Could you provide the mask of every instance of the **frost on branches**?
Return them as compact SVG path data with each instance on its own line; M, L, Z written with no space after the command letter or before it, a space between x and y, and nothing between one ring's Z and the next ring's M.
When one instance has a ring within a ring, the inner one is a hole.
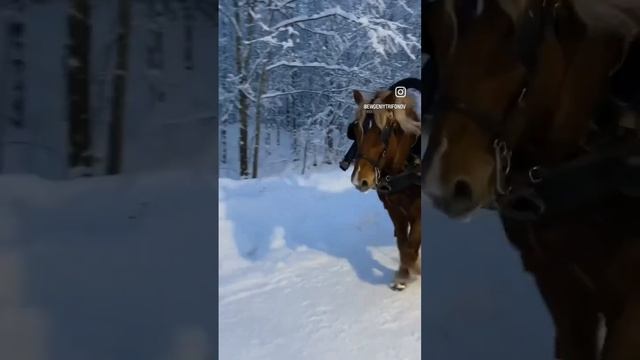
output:
M220 20L219 51L220 161L222 176L247 178L278 174L286 170L304 173L321 166L335 166L349 145L344 134L348 122L352 121L354 106L351 93L353 89L372 91L383 88L402 78L410 76L419 77L419 52L420 3L416 1L387 2L374 0L358 1L223 0L218 7Z

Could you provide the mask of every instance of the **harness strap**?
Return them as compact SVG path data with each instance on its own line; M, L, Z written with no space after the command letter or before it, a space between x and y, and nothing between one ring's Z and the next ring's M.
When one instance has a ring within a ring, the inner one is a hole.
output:
M381 178L378 183L377 190L382 193L392 193L399 192L410 186L421 186L421 170L420 159L415 157L404 172L396 175L387 175Z
M640 197L640 142L621 146L593 155L584 156L566 164L553 168L538 168L526 175L520 174L519 179L522 184L516 192L503 196L500 200L500 209L505 215L511 218L533 220L546 216L573 211L602 201L611 196Z

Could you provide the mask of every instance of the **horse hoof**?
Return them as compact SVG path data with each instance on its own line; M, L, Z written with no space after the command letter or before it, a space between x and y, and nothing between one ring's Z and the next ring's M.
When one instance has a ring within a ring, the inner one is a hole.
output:
M390 284L390 288L395 291L401 291L405 289L406 289L407 285L403 283L399 283L393 282L395 283Z

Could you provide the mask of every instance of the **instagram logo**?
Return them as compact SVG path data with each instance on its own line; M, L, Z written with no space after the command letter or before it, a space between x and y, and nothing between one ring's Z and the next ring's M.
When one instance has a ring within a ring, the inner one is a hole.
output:
M406 88L403 86L399 86L395 88L395 96L401 98L406 97L407 91L406 93Z

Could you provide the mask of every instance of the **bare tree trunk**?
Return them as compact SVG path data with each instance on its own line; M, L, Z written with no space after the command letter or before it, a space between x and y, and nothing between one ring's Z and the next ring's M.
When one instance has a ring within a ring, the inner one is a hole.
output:
M239 134L240 171L240 177L244 178L248 176L248 156L247 152L248 130L248 100L246 95L242 89L238 89L239 103L239 119L240 123ZM240 35L236 33L236 62L237 72L241 79L241 86L245 85L246 82L244 64L242 50L242 39ZM240 24L240 15L239 0L236 4L235 18L237 23Z
M113 76L113 91L111 119L109 130L109 157L107 167L107 174L112 175L121 173L122 169L123 147L123 128L126 92L126 84L128 68L129 39L130 35L131 15L131 0L118 0L118 22L117 45L117 58L116 67Z
M193 50L194 50L193 41L193 7L192 0L182 0L183 9L184 33L183 61L185 69L190 71L194 69Z
M163 27L167 13L167 4L158 0L147 0L148 22L148 31L150 42L146 48L146 67L152 74L149 85L150 91L153 95L155 100L160 103L164 102L166 98L165 90L162 82L164 66L164 34Z
M258 174L258 169L259 153L261 130L262 100L261 98L265 91L268 80L266 65L262 67L262 72L260 78L258 95L256 107L255 124L255 135L253 159L252 176L253 178L257 178Z
M90 176L93 163L93 157L91 153L90 98L90 61L89 61L91 45L91 10L88 0L72 0L71 7L69 11L68 20L69 42L67 68L67 90L69 125L68 131L69 141L69 165L71 169L83 167L84 169L82 176Z
M324 163L327 164L331 164L333 163L334 151L334 137L333 139L334 132L333 125L332 125L327 128L327 129L325 133L325 144L326 148L325 153L325 158Z
M26 87L25 76L26 72L25 53L24 54L25 44L24 40L26 31L24 20L24 14L26 6L26 0L18 0L13 2L11 11L12 15L8 25L8 31L9 47L8 45L11 74L10 97L9 123L15 128L25 128L25 93Z
M261 135L262 97L267 88L268 80L267 64L271 62L272 56L271 50L266 50L268 51L262 67L259 82L256 108L255 123L255 132L254 151L253 162L252 177L257 178L258 174L260 137ZM272 26L274 15L274 11L271 9L269 17L268 26ZM268 0L267 7L270 9L272 2Z
M227 132L226 128L227 126L227 122L226 117L222 120L221 125L221 129L220 138L221 150L220 148L221 154L221 164L227 164Z
M308 138L305 142L304 148L303 150L303 154L302 169L301 174L304 175L306 169L307 159L308 147L309 143Z
M7 61L7 66L5 76L0 84L3 88L0 95L6 98L10 105L5 114L0 114L0 118L3 123L0 126L0 145L2 152L0 152L0 171L5 171L5 148L12 133L21 131L25 126L26 88L25 76L26 72L25 51L25 12L27 4L27 0L14 0L6 4L8 10L6 13L6 28L1 29L6 32L6 47L0 51L4 50L1 61ZM25 151L29 150L25 147Z
M266 129L267 130L265 133L265 149L267 157L270 157L271 153L272 139L272 126L267 126Z
M245 178L249 177L248 160L248 128L249 106L249 98L242 88L238 90L239 100L239 118L240 122L239 137L240 167L240 177ZM251 45L244 45L243 40L240 34L236 34L236 62L237 72L240 77L240 86L244 87L249 85L250 80L247 75L248 62L251 56ZM254 19L250 10L248 17L249 20L244 25L247 29L247 38L251 39L253 33L252 31ZM240 14L241 10L240 1L236 0L235 5L236 5L235 16L236 23L242 28Z

